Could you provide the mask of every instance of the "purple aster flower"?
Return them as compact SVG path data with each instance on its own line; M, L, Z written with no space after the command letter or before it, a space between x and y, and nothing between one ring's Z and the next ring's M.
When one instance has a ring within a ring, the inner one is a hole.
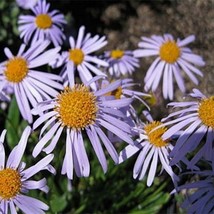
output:
M62 62L66 65L63 68L61 73L64 80L70 82L68 83L72 84L76 70L78 71L79 76L81 80L84 84L91 80L94 75L100 75L105 76L105 74L96 66L108 66L107 62L103 60L98 58L97 56L93 55L94 52L99 50L107 44L107 42L105 36L101 37L101 38L97 35L93 36L92 38L90 33L85 34L84 36L85 27L81 26L79 30L77 39L76 40L72 37L69 38L70 47L71 47L68 52L63 52L64 61Z
M42 41L40 40L33 45L26 51L24 52L26 45L24 44L21 45L17 55L15 57L8 48L3 49L8 59L8 60L0 65L0 92L5 91L8 87L12 87L14 92L19 109L24 119L31 123L33 120L31 112L30 113L31 108L30 103L34 108L37 104L37 103L51 98L50 96L54 97L58 93L56 89L63 89L63 86L56 81L62 81L62 78L60 76L48 73L37 71L36 68L46 64L55 57L60 48L55 48L44 52L44 51L50 42L48 41Z
M45 2L47 1L45 0L39 0L35 7L31 7L31 9L34 14L35 15L21 15L19 18L18 22L19 26L18 28L20 32L20 38L24 38L24 42L27 44L31 41L32 44L39 40L47 40L51 41L54 45L56 47L62 44L63 40L65 39L65 35L63 33L63 24L66 24L66 22L63 14L59 13L59 11L57 10L49 11L50 4Z
M139 84L134 82L133 79L129 78L123 78L125 79L121 79L121 84L114 90L106 94L106 96L111 96L115 99L132 98L140 101L143 105L145 107L149 109L149 107L144 99L149 97L152 95L135 90L133 87L139 86ZM135 127L138 122L139 118L137 115L137 113L133 105L131 104L127 106L120 109L126 116L126 121L131 127ZM120 142L121 140L111 132L108 132L108 136L111 140L111 142ZM101 88L104 88L111 84L109 80L105 79L101 81ZM133 132L133 135L135 135L135 132ZM113 80L112 82L116 81L117 80Z
M148 111L143 111L143 113L147 119L148 123L143 123L141 128L139 128L139 133L140 131L139 137L136 141L134 145L128 145L120 152L119 157L119 163L123 162L138 152L139 154L133 169L133 177L142 180L145 176L148 170L147 186L151 186L154 180L159 160L162 165L161 173L163 169L171 176L173 182L178 181L178 177L174 173L169 163L169 153L173 148L172 144L170 143L170 139L162 140L161 136L168 130L164 127L155 130L155 128L161 125L161 121L154 121Z
M53 100L44 102L39 104L38 108L33 109L33 114L39 114L43 112L43 114L34 122L33 127L35 129L43 123L45 123L42 128L40 134L40 139L33 151L33 156L36 157L43 149L47 154L53 151L64 129L66 132L66 150L61 173L66 174L69 179L73 179L73 167L78 177L82 177L80 176L88 177L90 172L90 166L85 147L85 135L89 140L105 173L107 170L107 161L101 143L103 143L110 156L111 156L115 163L118 163L118 155L116 150L102 129L103 128L112 132L126 142L130 144L134 144L131 138L131 127L123 121L125 116L118 108L119 108L129 105L132 101L131 97L118 100L112 99L107 99L104 95L116 89L121 83L119 80L111 84L106 88L95 91L90 90L89 85L97 80L101 77L95 77L86 85L74 83L67 87Z
M55 173L55 169L49 164L53 158L53 154L48 155L37 163L29 168L25 169L26 163L22 162L21 161L23 155L27 144L28 138L31 132L31 128L29 126L25 128L18 144L14 148L11 152L6 163L5 158L5 152L3 143L5 138L6 130L3 131L0 137L0 213L8 214L6 213L16 214L18 208L25 213L46 213L42 211L47 211L49 207L41 201L32 197L25 195L29 190L36 189L40 190L47 193L49 189L46 184L46 178L36 181L31 179L35 174L42 170L48 170L52 173Z
M158 36L154 35L150 38L142 37L142 41L139 44L140 49L134 51L134 56L137 57L158 56L152 64L148 70L144 79L146 92L151 89L155 92L157 88L162 77L162 88L163 96L166 100L168 98L172 100L174 92L174 85L173 81L175 80L180 90L184 93L185 91L185 86L184 81L182 75L182 70L191 79L194 84L198 84L198 80L195 75L203 76L202 72L194 66L203 66L206 64L200 56L193 53L190 49L184 46L196 40L194 35L189 36L183 40L177 39L177 42L170 33L163 36Z
M147 98L152 96L150 94L139 91L133 89L133 87L141 85L139 84L134 82L132 78L123 78L125 79L121 79L121 83L118 87L118 88L111 92L105 95L114 96L116 100L117 99L120 99L130 97L138 100L141 102L149 109L149 107L146 102L145 102L143 98ZM102 81L101 88L103 88L107 87L110 83L111 82L105 79ZM111 81L114 82L115 80Z
M172 158L172 165L183 159L186 154L191 152L200 147L200 148L194 156L190 162L189 168L191 168L203 157L208 160L211 160L212 155L213 157L212 151L214 139L214 96L207 97L198 90L193 88L193 93L190 94L191 97L196 99L196 101L176 102L169 103L168 106L175 108L182 108L177 111L172 113L167 117L162 120L165 126L172 126L163 134L163 140L168 138L175 134L179 133L179 137L177 141L173 150L170 155ZM204 139L205 142L201 141ZM167 120L171 120L167 122Z
M135 70L135 69L139 67L139 60L133 56L133 51L127 50L128 51L119 50L121 49L117 49L110 51L106 51L104 54L104 59L109 63L109 67L106 68L106 69L109 73L111 76L115 76L118 77L122 75L124 76L128 74L128 75L132 75L132 74Z
M177 187L176 189L177 191L186 190L187 194L186 196L187 196L183 203L182 202L181 207L185 209L188 213L195 214L199 214L203 213L210 214L214 212L214 167L212 170L194 171L184 174L188 174L193 177L195 173L197 177L195 182L185 184Z

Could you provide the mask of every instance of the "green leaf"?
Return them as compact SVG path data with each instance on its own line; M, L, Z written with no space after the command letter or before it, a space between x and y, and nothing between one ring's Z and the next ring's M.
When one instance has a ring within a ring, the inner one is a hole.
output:
M13 97L10 103L9 109L8 111L8 115L5 122L5 126L7 130L7 134L6 137L8 144L11 149L18 143L19 139L18 129L20 116L19 109L17 105L17 103L15 97Z
M63 211L67 205L66 197L65 195L61 196L57 195L54 195L50 201L50 206L52 211L55 213Z

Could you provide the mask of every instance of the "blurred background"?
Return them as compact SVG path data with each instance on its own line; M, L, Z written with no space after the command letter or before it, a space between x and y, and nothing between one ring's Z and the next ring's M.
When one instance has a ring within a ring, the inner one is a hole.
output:
M117 48L128 50L132 50L137 49L137 45L140 40L141 36L150 36L154 34L161 35L165 33L170 33L176 38L183 38L192 34L196 35L196 40L188 46L194 51L193 52L202 56L206 62L206 66L201 69L204 74L204 78L199 78L200 84L196 87L188 80L187 93L191 91L193 87L199 88L202 92L208 96L213 95L214 89L213 83L214 75L214 0L173 0L169 1L159 0L152 1L134 0L120 0L116 1L110 0L99 0L95 1L89 0L48 0L51 5L51 9L57 9L65 15L68 22L65 31L67 36L76 35L80 26L85 25L86 31L94 34L106 35L108 43L104 50L111 50ZM71 185L65 177L60 176L60 168L63 155L60 149L55 151L57 157L55 161L58 166L58 173L56 177L48 177L50 190L50 194L46 195L42 193L32 192L31 194L41 199L51 206L49 213L75 214L82 213L109 214L132 213L139 214L170 213L185 213L180 207L185 191L176 196L168 194L174 189L170 179L164 173L156 178L153 185L148 189L144 181L137 181L132 178L132 171L136 156L132 157L128 162L116 167L110 159L109 162L109 168L106 174L104 175L98 162L94 157L93 151L88 148L92 171L90 178L75 178ZM19 34L17 28L17 22L19 14L30 14L30 10L25 10L17 6L15 0L0 0L0 63L6 59L3 51L4 47L8 47L16 53L22 41L19 38ZM166 102L161 98L161 89L155 93L156 101L152 108L153 117L160 118L165 116L166 112ZM141 59L140 58L141 66L134 74L133 78L138 82L143 83L143 79L146 72L154 58L150 57ZM24 124L20 125L18 113L14 109L15 103L12 107L7 109L9 117L13 118L18 118L13 128L21 129ZM5 114L2 110L0 113L2 129L7 122ZM176 91L174 100L181 101L183 96L180 91ZM13 148L13 139L9 139L9 147ZM34 161L27 157L27 162ZM32 144L37 140L32 139ZM69 45L65 42L65 48Z

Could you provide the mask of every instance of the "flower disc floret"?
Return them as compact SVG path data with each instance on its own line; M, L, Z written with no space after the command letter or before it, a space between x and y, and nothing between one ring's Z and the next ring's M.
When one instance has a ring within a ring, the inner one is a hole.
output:
M173 63L177 61L177 60L180 56L180 49L176 43L175 41L168 41L164 43L160 48L159 55L160 53L160 58L168 63Z
M80 49L72 49L74 50L69 50L69 59L74 62L75 65L78 65L82 63L84 59L84 54L82 50Z
M11 169L12 168L8 168L0 171L0 199L2 199L6 200L10 199L14 197L20 192L21 186L21 179L20 175L17 170Z
M7 80L14 83L18 83L22 81L26 76L28 72L28 66L27 62L24 58L20 57L16 57L11 59L6 63L6 68L4 72L5 75Z
M46 29L51 27L52 25L52 21L51 17L47 14L41 14L37 15L37 16L35 21L38 28L42 29Z
M114 50L110 52L112 53L110 54L112 58L117 59L119 59L123 57L124 53L124 51L118 50Z
M108 93L107 96L114 96L116 100L117 99L120 99L122 95L122 87L118 87L118 88Z
M166 146L168 143L168 141L164 141L162 138L162 136L167 130L167 128L165 127L156 128L161 125L162 125L162 123L158 121L154 121L150 123L145 126L144 129L148 137L150 143L157 147L159 147ZM153 129L158 128L155 130Z
M77 84L72 88L67 87L62 93L58 95L57 101L58 105L55 108L55 112L56 110L59 114L59 118L64 126L66 126L75 129L83 129L89 125L94 123L96 118L97 110L98 110L96 102L96 98L93 93L89 91L89 90L86 86Z
M214 96L211 97L206 99L204 99L200 102L198 111L199 117L205 125L212 128L213 130L214 128L214 110L213 112L214 108Z

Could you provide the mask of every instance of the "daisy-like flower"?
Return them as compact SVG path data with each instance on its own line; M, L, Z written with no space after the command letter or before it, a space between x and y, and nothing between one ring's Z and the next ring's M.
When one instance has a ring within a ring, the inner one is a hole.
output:
M18 5L20 7L24 9L29 9L35 6L38 1L39 0L16 0L16 2Z
M34 165L26 169L25 168L26 163L22 162L21 161L23 155L27 144L28 138L31 132L31 128L29 126L25 128L18 144L14 148L11 152L6 163L5 158L5 152L3 143L5 138L6 130L3 131L0 137L0 212L5 214L9 213L13 214L17 214L17 209L19 209L25 213L31 214L34 213L46 213L42 211L46 211L49 208L46 204L39 200L26 195L29 190L36 189L40 190L47 193L49 189L46 183L46 179L44 178L38 181L33 180L30 178L37 173L42 170L48 170L52 173L55 173L55 169L49 164L53 158L53 153L47 156Z
M49 45L50 41L42 41L40 40L33 45L25 52L26 45L24 44L21 45L17 55L15 57L8 48L3 49L8 59L8 60L1 64L0 69L0 93L10 87L13 89L17 102L20 111L24 119L31 123L33 119L32 116L30 103L34 108L37 103L43 101L47 99L51 99L51 96L55 97L58 93L56 89L63 90L63 86L56 81L62 81L62 78L60 76L44 72L36 71L36 68L46 64L54 58L60 49L60 47L52 49L45 51L46 47Z
M174 108L182 108L177 111L170 114L165 118L161 121L164 123L164 126L172 126L163 134L163 140L168 138L177 133L180 133L179 137L177 141L173 150L170 155L172 158L171 164L174 165L179 161L183 159L186 154L191 152L200 147L200 149L195 155L190 162L189 167L193 167L195 163L203 157L210 161L213 155L213 154L214 130L214 96L207 97L203 94L197 89L193 89L193 93L189 93L191 97L197 99L196 101L176 102L169 103L168 105ZM205 142L201 143L204 138ZM171 120L167 122L167 120Z
M174 92L174 78L180 90L184 93L185 91L185 87L182 71L191 79L194 84L198 84L198 80L195 75L203 76L202 72L194 66L204 66L205 64L201 56L194 54L190 49L185 46L195 40L195 36L191 35L186 38L182 40L179 39L175 40L172 35L168 34L163 35L165 36L157 36L153 35L151 38L143 37L141 42L139 44L140 49L134 51L134 56L137 57L158 56L152 64L148 70L144 79L145 85L145 90L147 91L151 89L154 91L156 90L162 77L162 88L163 96L166 100L168 98L172 100Z
M103 128L112 132L129 144L133 144L131 137L131 127L123 121L125 115L117 109L128 105L132 102L132 98L126 98L119 100L107 99L104 95L115 89L120 85L120 81L116 81L107 87L96 91L91 91L88 85L98 80L98 77L94 77L87 85L73 83L70 87L66 87L56 98L48 102L41 103L37 108L33 109L33 113L36 114L44 113L37 119L33 125L34 130L43 123L47 121L42 128L40 134L41 139L35 147L33 151L33 156L36 157L42 150L48 153L52 152L56 145L61 135L63 130L66 130L66 150L61 173L66 174L69 179L73 179L73 167L78 177L79 176L88 177L90 172L90 166L85 147L84 136L83 134L86 134L95 152L104 172L107 172L107 161L101 144L102 142L115 163L118 163L118 155L116 150L101 128ZM47 130L51 125L51 129ZM50 142L46 147L49 140Z
M65 66L63 68L61 73L64 80L69 82L71 85L76 71L77 69L79 76L84 84L91 80L94 75L100 75L105 76L105 74L96 66L108 66L108 63L104 60L98 58L97 56L93 55L94 52L99 50L107 44L106 37L104 36L100 38L99 38L98 34L93 37L92 38L90 33L87 33L84 37L85 27L81 26L79 30L77 39L76 42L72 35L69 39L70 47L71 47L68 52L64 52L62 56L64 59ZM91 73L92 71L93 75Z
M133 87L138 85L139 87L139 84L134 82L133 79L129 78L126 78L121 80L121 84L114 90L106 94L106 96L112 96L116 99L131 98L139 100L144 106L145 107L149 109L149 107L145 101L144 98L147 98L151 96L151 95L133 89ZM135 127L138 122L138 117L135 109L133 105L131 104L128 106L124 107L120 109L126 116L126 121L131 127ZM111 140L111 142L118 142L122 140L120 139L111 132L108 132L108 135ZM104 79L101 83L101 88L103 88L107 87L110 83L111 82L106 79ZM135 133L136 132L133 132L133 136Z
M152 97L151 96L150 94L141 92L133 89L133 87L138 85L139 87L139 84L134 82L132 78L123 78L125 79L121 79L121 84L115 90L110 92L111 93L106 94L106 96L114 96L116 100L117 99L120 99L129 97L134 98L140 101L141 102L149 109L149 107L146 103L142 98L148 97ZM110 83L108 80L104 79L102 82L101 88L103 88L107 87Z
M119 154L119 163L123 162L138 152L139 154L133 169L133 175L134 179L139 178L137 179L142 180L148 171L147 186L151 186L154 180L159 160L162 165L161 173L163 169L171 176L173 182L178 181L178 177L174 173L169 163L169 152L173 149L173 145L170 143L170 139L166 140L162 140L161 136L166 132L167 128L163 127L155 130L161 123L160 121L154 121L148 111L142 111L149 123L143 123L141 128L139 130L140 132L139 137L136 141L134 146L130 145L126 146Z
M18 28L20 32L20 38L24 38L24 42L27 44L31 41L32 44L39 40L47 40L51 41L54 45L56 47L62 44L63 40L65 39L65 35L63 33L63 25L67 23L66 22L63 14L59 13L59 11L57 10L49 11L50 4L45 2L47 1L45 0L39 0L36 6L32 7L31 9L34 14L35 15L21 15L19 18L18 22L19 26Z
M118 77L122 75L124 76L127 75L132 75L132 74L135 70L135 69L139 67L139 60L133 56L133 51L127 50L128 51L119 50L121 49L117 49L110 51L106 51L104 54L104 59L109 63L109 67L106 69L109 73L111 76L115 76Z
M212 170L198 171L194 171L187 174L193 174L194 172L197 177L197 181L190 183L185 184L180 186L176 188L177 191L186 190L190 189L192 193L191 194L188 190L187 192L187 196L185 200L181 205L181 207L185 209L188 213L199 214L203 213L206 214L210 214L214 212L214 167Z

